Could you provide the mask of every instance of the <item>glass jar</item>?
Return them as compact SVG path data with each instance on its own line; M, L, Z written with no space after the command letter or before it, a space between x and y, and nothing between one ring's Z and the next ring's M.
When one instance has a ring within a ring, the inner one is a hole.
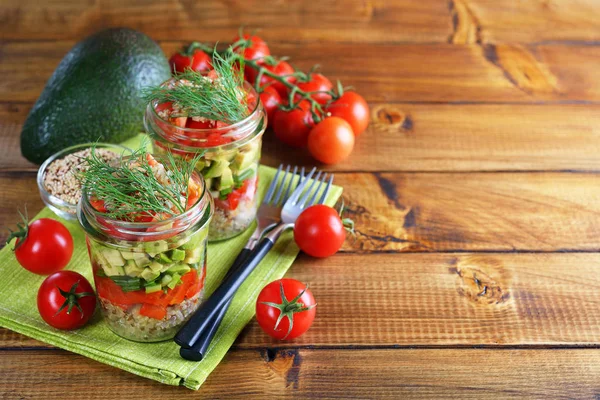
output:
M86 234L86 240L101 312L110 329L121 337L140 342L153 342L171 339L199 306L203 299L206 270L206 258L208 229L214 206L201 177L195 173L191 176L202 189L200 199L185 212L169 219L153 222L134 222L111 219L94 209L90 202L90 194L85 187L78 208L78 219Z
M249 227L256 217L258 203L257 198L258 167L261 153L262 137L267 125L266 113L254 89L246 81L244 89L248 94L250 115L236 124L220 126L219 122L215 128L193 129L178 126L162 118L156 110L157 102L149 103L144 118L145 128L152 141L154 153L160 155L169 151L175 156L190 159L200 157L195 168L204 178L214 200L215 210L209 232L209 241L224 240L238 235Z

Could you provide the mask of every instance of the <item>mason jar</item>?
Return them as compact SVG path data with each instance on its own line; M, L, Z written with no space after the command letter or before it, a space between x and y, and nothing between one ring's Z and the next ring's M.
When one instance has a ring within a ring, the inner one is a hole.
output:
M223 240L236 236L248 228L256 218L258 200L256 195L258 180L258 169L261 152L262 137L267 125L266 113L254 89L246 82L243 89L248 93L248 105L250 113L245 119L230 125L218 123L214 128L196 129L177 126L159 115L156 101L149 103L144 118L145 128L151 139L154 153L158 155L170 152L175 156L190 160L197 156L196 171L204 177L208 189L214 200L215 208L209 231L209 241Z
M89 190L84 188L82 198L78 206L78 219L86 234L86 240L102 316L110 329L119 336L138 342L153 342L171 339L199 306L203 299L206 274L206 260L208 228L213 211L212 199L200 176L194 172L192 179L201 187L199 199L183 213L165 220L148 222L133 222L108 218L104 213L97 211L91 203Z

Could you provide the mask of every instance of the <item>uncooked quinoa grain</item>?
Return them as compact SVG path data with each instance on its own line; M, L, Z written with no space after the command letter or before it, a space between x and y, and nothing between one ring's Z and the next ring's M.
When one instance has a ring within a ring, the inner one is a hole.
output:
M91 149L87 149L67 155L63 158L53 161L48 167L45 173L43 183L45 190L52 195L70 204L76 205L81 197L81 185L76 176L76 172L86 171L88 167L85 159L91 155ZM117 153L104 149L96 148L95 152L98 157L107 163L120 157Z

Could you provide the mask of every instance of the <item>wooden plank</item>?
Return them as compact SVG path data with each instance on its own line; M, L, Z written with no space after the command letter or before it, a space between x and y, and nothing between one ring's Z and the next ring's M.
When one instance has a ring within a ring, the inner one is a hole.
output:
M504 251L599 251L598 238L600 230L600 175L583 173L353 173L337 173L335 182L345 188L346 215L355 220L357 232L356 240L347 240L343 251L361 252ZM6 173L0 175L0 187L7 188L0 192L0 226L13 225L17 220L16 209L27 202L31 213L39 211L43 205L38 196L33 174ZM0 230L0 240L7 234Z
M342 163L326 168L337 171L471 171L510 170L597 170L600 163L600 105L484 105L388 104L372 103L371 124L367 131L360 137L350 158ZM35 167L21 156L19 138L21 127L30 109L28 104L0 103L0 169L34 169ZM313 165L314 161L307 152L285 146L269 130L264 137L263 164L275 166L291 161L307 166Z
M38 398L63 399L65 393L82 393L82 398L91 399L120 398L136 399L193 398L221 398L225 392L231 398L265 398L274 396L278 398L411 398L420 399L443 398L478 399L491 396L495 399L528 398L560 399L571 398L596 398L600 390L600 355L597 350L517 350L455 349L449 350L289 350L274 352L241 351L231 352L209 377L199 392L160 384L76 355L59 352L30 351L26 352L4 352L0 358L0 396L5 399ZM95 387L102 390L89 390Z
M598 20L591 17L598 12L597 4L592 0L576 0L503 2L492 0L425 0L416 2L408 0L384 1L323 1L310 3L270 1L252 2L226 2L208 1L183 3L172 0L157 2L133 2L104 1L100 3L56 1L46 4L31 0L7 0L0 7L0 14L5 17L0 28L0 36L5 39L76 40L104 28L126 26L146 32L158 40L186 40L229 41L242 24L250 29L261 28L261 35L271 42L331 42L350 41L356 43L408 42L419 43L478 43L527 43L547 41L596 41L600 39Z
M271 42L279 41L296 42L316 41L387 42L407 41L426 42L445 42L452 30L451 19L446 0L427 0L415 2L409 0L366 2L358 0L339 2L329 0L310 3L270 1L250 2L221 2L217 1L183 2L172 0L157 2L121 2L117 1L87 2L51 2L46 5L32 0L9 0L1 2L0 15L6 15L0 28L0 37L7 39L62 39L77 40L104 28L125 26L145 32L158 40L181 40L228 41L234 37L241 25L250 29L261 28L261 36Z
M439 103L474 102L483 103L516 102L521 103L544 102L600 101L600 71L594 67L600 60L600 46L575 46L545 45L528 47L517 45L467 45L459 46L447 44L425 45L403 44L399 45L339 44L310 43L306 44L281 44L273 46L273 54L290 56L294 64L305 70L315 64L323 65L322 71L333 80L339 79L347 85L352 85L371 102L432 102ZM34 102L58 63L73 45L72 41L55 42L7 42L0 44L3 60L0 69L4 81L0 82L0 102ZM170 54L180 47L182 42L169 42L162 45L166 53Z
M322 260L301 256L286 275L308 283L318 303L316 320L308 333L292 342L278 342L265 335L254 319L236 341L235 348L262 349L266 347L311 346L337 347L370 346L518 346L600 346L600 316L598 312L600 301L600 254L439 254L379 254L370 256L341 254ZM49 347L42 343L3 329L0 333L0 348Z

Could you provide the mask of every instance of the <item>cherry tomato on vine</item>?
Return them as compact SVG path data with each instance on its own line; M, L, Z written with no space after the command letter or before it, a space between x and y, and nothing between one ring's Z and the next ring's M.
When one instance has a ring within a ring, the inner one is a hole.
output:
M17 259L21 266L34 273L41 275L47 275L62 269L69 263L73 253L73 240L71 235L67 228L61 223L55 220L47 218L42 218L28 224L27 218L23 217L23 223L17 224L19 230L15 232L11 231L7 243L11 241L13 238L17 238L14 250Z
M318 73L312 73L308 75L308 81L295 80L295 83L298 88L305 92L326 92L332 90L332 84L330 80L322 74ZM324 105L331 99L331 95L327 93L315 93L310 96L320 104Z
M334 208L324 205L314 205L303 211L297 219L294 225L294 240L300 249L311 256L321 258L330 256L336 253L340 249L344 242L346 237L346 231L343 222L338 213Z
M339 117L347 121L351 126L355 135L358 136L366 129L369 123L370 116L369 107L363 97L355 92L349 91L343 93L343 95L334 101L327 107L327 111L333 116Z
M293 279L282 279L272 282L265 286L261 291L257 299L256 306L256 313L257 321L264 332L275 339L282 340L290 340L298 337L306 332L311 326L314 320L316 312L315 308L316 304L314 297L311 292L305 284Z
M277 138L289 145L295 147L306 147L310 131L314 125L310 103L305 100L298 104L298 108L288 111L279 109L275 112L272 126Z
M347 158L351 153L354 147L355 137L352 128L348 122L338 117L327 117L316 125L310 132L308 138L308 148L311 155L320 162L327 164L335 164Z
M180 73L188 69L199 72L205 72L212 69L211 58L208 54L200 49L193 43L189 47L182 51L172 55L169 61L171 68L171 70Z
M280 77L287 76L285 80L289 82L293 81L293 77L289 76L295 72L294 68L290 64L285 61L280 61L274 65L264 64L260 65L264 68ZM288 88L282 83L273 78L263 74L261 77L259 84L262 87L266 87L271 86L279 93L282 98L287 98L288 94ZM245 72L246 79L253 84L255 83L259 72L251 67L246 67Z
M257 36L248 34L244 34L243 37L245 40L249 40L252 44L248 47L244 48L242 54L244 59L251 60L255 60L263 58L270 55L270 51L265 41ZM233 43L234 43L240 40L239 34L233 39ZM239 52L243 49L239 47L237 47L233 50Z
M281 97L279 94L273 87L269 86L264 88L262 94L261 92L259 96L265 110L267 114L268 121L272 124L275 112L278 110L278 106L283 103Z
M85 325L94 313L96 305L96 296L89 282L81 275L73 271L59 271L47 277L39 288L37 296L37 305L39 313L46 323L58 329L67 330L77 329Z

